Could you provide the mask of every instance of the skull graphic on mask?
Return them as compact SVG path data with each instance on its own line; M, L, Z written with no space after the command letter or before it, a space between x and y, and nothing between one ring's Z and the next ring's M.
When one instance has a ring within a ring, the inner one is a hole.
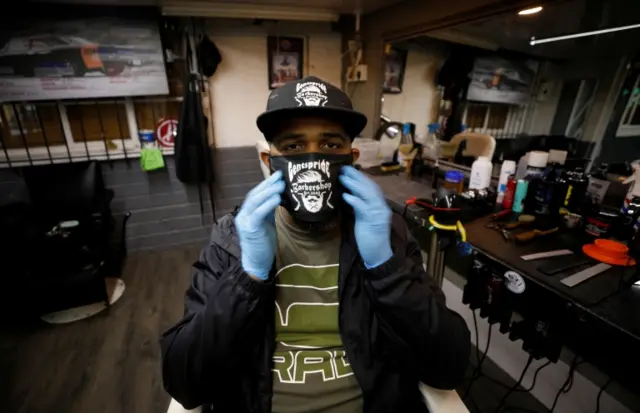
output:
M281 203L294 218L303 222L325 222L330 220L338 213L341 206L341 195L343 190L338 180L341 166L353 163L351 154L340 155L333 154L304 153L287 156L270 156L270 168L272 172L279 170L283 172L283 179L287 187L282 195Z
M299 173L296 177L294 184L292 194L298 203L295 209L297 211L300 207L300 199L302 200L302 204L307 211L311 213L316 213L321 210L323 206L324 196L327 187L322 176L318 171L310 170ZM327 198L327 205L332 208L333 207ZM331 197L331 191L329 194L329 198Z

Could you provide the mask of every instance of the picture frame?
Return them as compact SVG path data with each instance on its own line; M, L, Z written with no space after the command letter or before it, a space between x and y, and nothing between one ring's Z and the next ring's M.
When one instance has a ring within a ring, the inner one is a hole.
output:
M386 53L384 61L384 70L383 93L390 94L397 94L402 93L403 84L405 72L407 56L407 52L408 51L391 47L388 53Z
M288 82L303 79L304 38L272 36L268 36L267 41L268 76L269 88L271 90L278 88Z

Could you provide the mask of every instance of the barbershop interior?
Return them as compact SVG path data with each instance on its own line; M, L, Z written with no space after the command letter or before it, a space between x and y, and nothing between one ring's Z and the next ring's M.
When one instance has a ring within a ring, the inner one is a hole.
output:
M273 90L311 75L339 87L369 121L352 145L360 152L354 166L378 185L393 213L401 216L420 247L426 273L445 294L447 307L463 317L470 332L471 348L468 371L455 390L443 390L416 383L430 413L640 413L640 270L640 2L634 0L497 1L367 0L234 0L218 1L139 0L50 0L24 3L0 18L0 248L4 297L0 305L0 413L187 413L163 386L160 336L181 319L193 267L219 219L238 210L249 191L272 173L259 156L270 147L255 123Z

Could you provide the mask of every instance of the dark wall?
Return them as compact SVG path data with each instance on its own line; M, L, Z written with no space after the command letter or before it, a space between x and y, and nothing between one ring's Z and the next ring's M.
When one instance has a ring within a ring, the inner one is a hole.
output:
M199 196L197 186L182 184L175 176L173 157L166 157L166 170L147 173L140 169L138 160L103 162L102 169L106 185L115 191L112 209L115 215L121 215L128 211L132 213L127 229L127 242L129 250L154 249L163 249L186 244L204 244L208 237L213 220L206 184L202 188L204 214L201 218ZM216 180L215 189L216 216L219 218L241 204L246 193L262 179L255 147L218 148L214 160ZM0 205L21 200L28 200L28 195L23 181L18 172L2 169L0 173Z

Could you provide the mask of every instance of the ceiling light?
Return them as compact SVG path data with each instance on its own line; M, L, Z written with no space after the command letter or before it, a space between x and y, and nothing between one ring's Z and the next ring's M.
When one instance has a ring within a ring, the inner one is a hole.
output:
M537 6L535 7L524 9L518 12L518 15L530 15L538 13L541 11L542 11L543 7L541 6Z
M615 32L636 29L640 28L640 24L634 24L632 25L622 26L606 29L584 32L573 34L541 39L537 39L534 37L531 38L530 43L531 46L547 43L571 39L590 36L598 35Z

